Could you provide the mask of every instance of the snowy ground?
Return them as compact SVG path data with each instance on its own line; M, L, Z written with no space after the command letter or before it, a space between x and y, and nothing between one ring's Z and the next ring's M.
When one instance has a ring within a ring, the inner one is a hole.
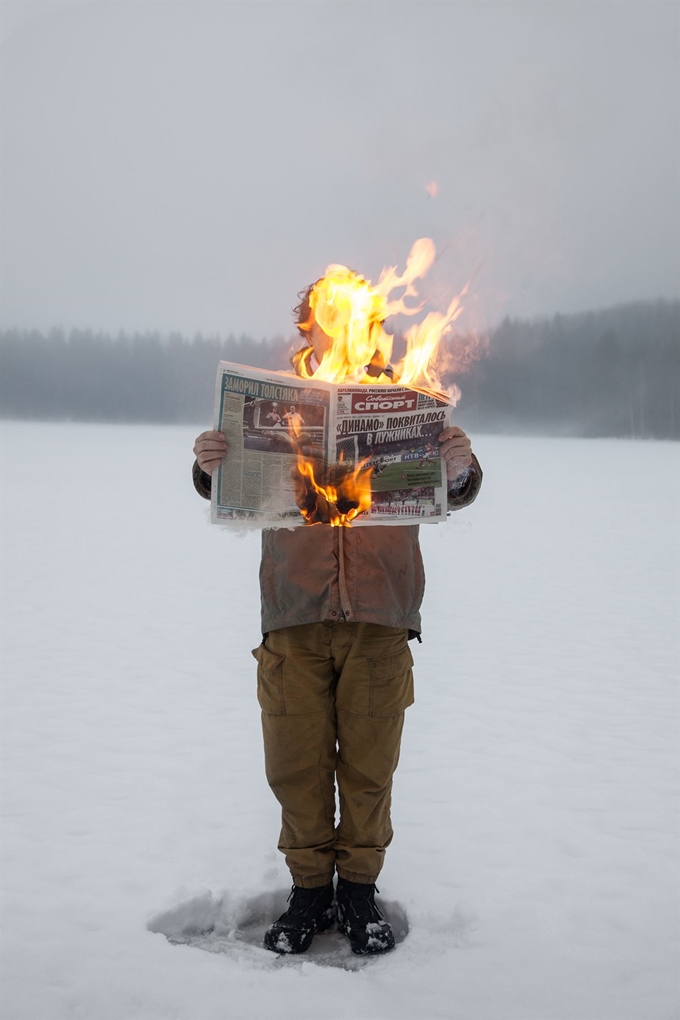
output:
M479 437L474 444L487 474L479 501L444 525L422 528L428 575L424 643L416 648L417 703L410 709L395 792L395 838L379 885L387 910L404 937L394 953L370 961L354 958L339 935L320 937L307 957L279 959L258 946L265 923L282 905L290 884L276 849L279 814L264 780L252 649L258 642L257 535L238 537L210 527L189 478L194 429L4 423L4 475L4 1020L413 1020L671 1020L677 1013L677 765L678 455L673 444Z

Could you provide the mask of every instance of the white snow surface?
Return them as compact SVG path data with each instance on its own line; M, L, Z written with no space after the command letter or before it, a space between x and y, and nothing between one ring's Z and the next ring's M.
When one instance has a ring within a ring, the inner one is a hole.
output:
M421 528L427 575L423 644L414 646L417 702L409 711L394 795L395 838L379 882L383 910L398 932L395 952L377 958L354 957L341 934L319 935L305 956L278 956L260 948L264 927L283 909L291 881L277 851L278 807L265 782L252 648L259 644L258 537L213 528L189 478L196 428L30 423L3 424L4 641L3 1020L358 1020L670 1020L677 1017L678 885L677 863L678 447L664 443L475 437L486 480L477 502L442 525Z

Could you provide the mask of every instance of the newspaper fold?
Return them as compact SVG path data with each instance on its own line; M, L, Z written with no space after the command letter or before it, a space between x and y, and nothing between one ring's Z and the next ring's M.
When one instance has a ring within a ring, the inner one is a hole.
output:
M290 373L267 371L220 361L216 382L214 428L224 433L229 444L228 455L213 475L211 517L213 523L226 524L247 519L261 528L302 526L307 523L300 509L306 499L298 465L299 457L326 468L326 473L345 472L360 465L370 469L371 506L352 521L352 527L445 521L447 510L445 465L440 457L439 433L450 424L451 407L445 397L398 385L335 384L301 378Z

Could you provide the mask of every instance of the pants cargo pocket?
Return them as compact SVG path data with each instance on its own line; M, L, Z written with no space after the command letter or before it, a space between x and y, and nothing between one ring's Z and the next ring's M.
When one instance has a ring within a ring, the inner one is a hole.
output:
M265 714L274 715L285 715L285 709L283 689L283 664L285 660L285 656L271 652L263 643L251 652L257 661L257 694L260 707Z
M413 659L409 648L405 647L398 652L375 659L368 659L369 681L369 716L380 717L387 717L399 714L414 703L413 668Z

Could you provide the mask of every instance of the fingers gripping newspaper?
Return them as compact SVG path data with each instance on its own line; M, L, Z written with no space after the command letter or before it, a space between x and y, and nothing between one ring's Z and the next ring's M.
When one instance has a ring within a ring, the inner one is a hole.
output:
M439 434L450 423L451 407L444 396L397 385L338 385L220 361L216 384L214 428L224 433L229 445L228 455L213 475L211 521L222 525L250 520L255 527L292 527L308 523L300 510L306 496L299 463L306 461L316 465L317 478L332 473L370 469L370 507L355 517L350 526L397 525L444 521L447 515L446 468L440 454Z

